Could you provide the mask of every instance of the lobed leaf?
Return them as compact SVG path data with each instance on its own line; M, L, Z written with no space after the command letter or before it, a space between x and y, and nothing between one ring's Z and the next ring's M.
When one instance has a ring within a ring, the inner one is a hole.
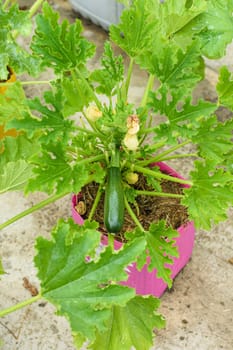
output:
M109 326L107 331L102 333L98 333L95 342L88 347L93 350L116 350L120 349L129 350L133 348L137 350L146 350L153 346L153 340L155 336L153 332L154 328L160 329L165 326L165 322L161 315L156 312L160 304L159 300L152 297L146 297L136 296L127 303L125 307L115 306L112 307L110 319L108 321Z
M191 172L192 179L193 183L192 187L188 189L184 189L185 197L181 203L187 206L190 218L194 220L196 228L202 228L208 230L210 230L212 224L217 224L221 221L225 220L227 217L226 213L229 206L233 204L233 175L221 168L217 168L210 162L206 163L199 161L195 161L195 170ZM208 203L208 211L206 208L206 203Z
M202 120L196 134L193 136L192 140L194 144L197 144L199 152L202 157L215 164L222 164L225 159L225 155L233 151L232 135L233 127L233 120L226 121L225 123L219 122L215 116L214 116L206 120Z
M59 14L52 9L46 1L43 6L43 13L36 16L36 21L37 25L35 34L32 39L31 47L33 52L43 60L43 64L54 69L55 73L60 74L61 72L65 72L75 68L82 69L86 63L87 59L93 56L94 52L94 45L81 36L82 28L81 22L77 19L74 24L69 24L67 20L63 20L60 24L58 22L59 18Z
M6 164L0 174L0 194L1 194L8 191L12 191L21 190L23 189L25 185L32 176L33 175L32 170L32 165L30 165L24 160L20 159L20 160L9 162Z
M233 76L226 66L222 66L220 70L219 80L216 87L218 93L218 97L219 103L220 104L228 108L232 111L233 111L233 92L232 94L233 88Z
M111 314L111 308L116 305L123 306L136 295L134 290L123 286L117 285L116 282L127 279L127 274L124 268L135 259L143 250L145 246L145 242L143 238L136 239L132 242L126 245L122 249L114 254L109 246L97 259L87 260L89 254L93 255L93 251L98 247L100 240L100 233L93 228L89 231L88 227L79 227L70 220L66 222L60 221L52 233L53 239L49 241L41 237L37 239L36 248L38 252L35 258L35 263L38 270L38 276L41 280L42 292L43 297L55 304L60 315L64 315L69 319L72 330L75 334L81 334L81 338L87 338L93 341L97 330L101 332L106 331L106 324ZM72 231L72 240L66 240L70 230Z

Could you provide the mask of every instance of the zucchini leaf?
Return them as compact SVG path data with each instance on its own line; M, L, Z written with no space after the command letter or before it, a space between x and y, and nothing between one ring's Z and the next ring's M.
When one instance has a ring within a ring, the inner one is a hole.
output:
M180 41L184 44L191 41L193 38L197 38L200 43L202 50L202 54L209 58L214 59L222 57L225 53L226 46L232 41L233 35L233 20L232 16L233 6L232 0L207 0L206 3L206 10L201 13L197 16L180 31L176 33L174 39L178 42ZM193 3L197 3L194 0Z
M42 60L44 65L48 67L52 67L57 74L68 71L75 68L82 69L86 63L87 59L92 57L94 53L94 45L81 36L82 28L81 22L77 19L74 24L69 24L68 20L64 20L59 24L58 22L59 18L59 14L53 10L46 1L43 6L43 13L37 15L36 20L37 25L35 34L32 39L31 48L35 55L38 55Z
M193 136L192 141L194 144L197 143L200 155L204 158L213 163L211 164L222 164L225 159L225 155L229 152L233 152L232 131L233 133L233 120L226 121L225 123L219 122L215 116L214 116L206 120L201 120L197 133Z
M26 131L27 135L32 138L37 135L41 135L39 139L41 143L48 143L52 141L54 142L58 141L63 140L64 143L67 143L69 139L71 133L74 129L74 122L70 120L66 120L62 114L63 102L63 94L61 88L54 91L46 91L44 94L44 100L47 105L43 105L38 97L33 100L29 100L28 104L31 110L39 112L39 117L31 116L33 115L25 112L23 117L19 119L12 120L7 124L8 128L16 128L17 130L21 130Z
M5 94L0 94L0 123L3 124L7 124L7 122L12 120L13 119L21 119L30 112L30 110L27 104L27 103L24 91L22 87L19 82L15 82L14 84L8 86L7 90L3 93Z
M28 139L25 135L19 135L16 137L5 137L3 141L0 144L2 151L0 154L0 193L12 190L22 190L33 176L33 165L29 163L30 157L38 152L39 146L36 139L32 141Z
M103 68L95 70L91 75L90 79L98 84L96 88L96 92L109 96L116 95L117 91L116 87L120 84L119 83L123 81L124 77L124 70L123 59L121 55L115 57L112 48L109 42L105 42L104 51L103 56L101 61Z
M63 78L61 82L61 86L63 93L63 99L64 103L63 108L63 113L65 117L69 116L81 111L86 107L92 102L93 102L93 94L91 94L89 90L85 84L81 79L76 78L72 79L68 78Z
M142 0L134 0L130 8L123 11L118 25L112 25L110 28L110 36L112 41L113 41L120 47L132 58L137 56L143 52L148 50L153 44L153 39L157 36L152 34L156 34L158 27L158 19L153 15L157 12L155 8L156 4L154 1L148 0L140 1Z
M147 262L147 257L150 256L150 261L148 264L148 271L153 271L154 269L158 270L155 273L158 278L162 278L165 283L167 283L169 288L172 286L171 271L168 265L173 265L173 257L178 257L178 252L177 248L175 244L176 243L175 238L179 236L178 231L166 226L166 222L163 220L159 221L159 222L151 224L148 231L143 232L137 229L133 232L127 233L127 237L131 238L135 236L144 236L146 240L146 247L145 251L141 254L137 261L137 265L140 270Z
M31 32L31 20L29 17L29 12L20 10L17 4L13 4L8 10L4 10L0 3L0 21L1 25L0 30L0 59L1 63L0 68L0 80L7 80L8 72L7 65L11 67L16 73L28 72L32 75L37 75L40 70L40 61L37 57L32 55L26 50L16 41L15 36L16 31L22 35L29 35Z
M191 172L193 184L189 189L184 189L185 196L181 203L187 206L190 218L194 220L196 228L202 228L210 231L212 224L217 224L221 221L226 220L228 207L233 204L233 175L221 168L215 168L210 161L206 164L200 161L195 161L195 170ZM208 210L206 207L206 203L208 203Z
M25 192L31 192L40 190L49 194L53 193L55 191L56 193L71 192L78 193L84 185L92 181L101 182L105 175L104 170L99 163L90 164L85 160L86 164L81 165L77 162L71 161L68 153L66 147L63 142L57 142L56 144L50 143L46 145L42 145L41 153L32 158L32 162L34 166L33 170L35 174L34 178L30 180Z
M112 306L118 305L122 307L131 299L135 296L135 290L116 284L116 282L127 279L127 274L125 271L125 267L139 256L145 247L145 242L143 238L139 238L130 243L125 245L120 251L113 253L110 247L106 248L99 256L93 253L98 248L100 241L100 232L93 228L89 229L89 223L85 226L78 226L70 220L66 222L60 221L53 231L51 241L39 237L36 244L37 254L35 258L35 263L38 270L38 276L41 282L42 296L56 306L59 314L67 317L71 326L72 332L84 339L94 340L96 331L102 332L106 330L106 326L111 314ZM87 256L92 256L92 259L87 259Z
M219 80L216 87L218 94L218 103L228 108L232 111L233 111L233 92L232 94L233 88L233 75L228 69L226 66L222 66L220 70Z
M123 307L117 306L113 306L111 310L111 315L108 324L111 325L106 332L98 333L96 340L93 344L90 345L90 349L95 350L118 350L120 349L129 350L133 348L137 350L145 350L151 348L153 345L153 339L155 336L153 332L154 328L160 329L165 326L165 322L161 315L156 312L160 304L160 300L153 297L145 297L137 296L132 299Z
M5 166L3 170L0 174L0 194L5 193L3 192L11 191L22 190L27 182L29 178L31 178L33 174L32 171L32 165L29 165L26 161L21 159L13 162L8 162Z

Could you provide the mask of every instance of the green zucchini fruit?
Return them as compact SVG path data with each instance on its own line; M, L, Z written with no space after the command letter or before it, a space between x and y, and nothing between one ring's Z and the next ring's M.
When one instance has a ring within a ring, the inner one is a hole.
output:
M120 167L111 166L108 171L108 177L105 191L104 210L104 222L105 226L109 233L118 233L122 228L124 221L124 195L123 186L121 178L121 172Z

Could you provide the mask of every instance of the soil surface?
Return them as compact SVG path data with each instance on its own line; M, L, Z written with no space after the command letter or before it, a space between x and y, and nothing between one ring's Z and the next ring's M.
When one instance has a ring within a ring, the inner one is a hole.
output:
M131 204L132 209L142 225L145 229L149 228L150 223L159 221L160 220L165 220L168 225L176 229L188 222L188 216L186 208L180 204L180 198L138 195L135 200L135 204ZM80 202L83 203L86 209L84 215L82 215L82 207L80 212L78 207L77 210L85 219L88 218L89 213L98 190L99 185L94 182L82 188L82 194L80 198ZM100 225L100 228L102 232L106 233L103 220L104 206L104 193L102 193L98 206L94 214L93 219L97 221ZM167 181L163 181L161 184L161 190L166 193L178 194L182 194L182 189L180 185L176 183ZM124 224L122 229L119 233L119 239L123 241L123 232L130 231L134 229L136 225L127 211L125 210ZM154 191L153 187L148 185L145 178L139 175L138 181L134 186L134 190L147 191Z
M215 227L209 232L197 231L195 245L192 258L189 263L176 278L171 292L166 292L161 299L160 311L167 320L166 329L158 331L153 350L233 350L233 241L232 237L233 227L233 211L231 210L227 221ZM71 194L40 211L21 220L0 232L0 253L6 273L0 280L0 309L5 308L29 298L39 288L39 284L33 262L35 238L40 235L49 239L51 229L59 218L66 218L71 216ZM72 340L68 323L64 317L56 316L54 307L46 302L40 302L0 319L0 350L75 350ZM44 194L38 193L25 197L18 192L0 195L0 219L1 223L46 198ZM229 45L227 56L219 62L215 61L208 61L208 66L206 70L206 80L200 84L194 97L202 97L209 100L216 99L213 88L217 81L217 72L219 65L223 63L233 69L233 46ZM93 24L88 20L84 20L84 35L98 45L97 56L89 65L97 66L97 60L102 50L104 41L108 34L101 28ZM136 67L134 73L134 85L130 92L130 98L136 101L140 99L144 91L144 81L145 75ZM61 14L62 18L67 17L72 22L79 16L72 10L68 1L59 0L50 2ZM174 168L185 177L190 170L190 166L185 159L178 162L170 161L169 165ZM219 118L228 118L228 114L223 110L219 110ZM31 4L33 0L19 1L23 6ZM30 87L26 90L29 95L33 94ZM191 151L187 145L187 152Z

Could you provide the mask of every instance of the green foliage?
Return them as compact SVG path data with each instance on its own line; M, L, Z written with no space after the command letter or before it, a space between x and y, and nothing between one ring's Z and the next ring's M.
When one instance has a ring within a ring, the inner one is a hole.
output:
M152 297L146 297L136 296L127 303L125 307L116 306L112 307L111 314L109 321L111 325L106 332L98 333L96 341L89 347L94 350L99 350L103 349L108 350L116 350L120 349L129 350L133 347L137 350L148 349L153 345L153 331L155 328L160 329L164 327L165 325L164 319L158 314L156 312L160 303L159 300ZM145 314L148 321L145 328Z
M233 88L233 84L232 73L226 68L228 67L223 66L220 70L219 80L216 88L217 88L218 95L219 99L219 103L224 106L228 108L232 111L233 111L233 96L232 92Z
M34 53L41 57L43 64L49 67L52 67L56 73L66 72L76 68L82 69L88 58L92 57L94 53L94 45L81 36L82 28L81 22L77 20L74 24L69 24L67 20L63 20L61 24L58 23L59 17L58 13L54 12L52 8L45 2L43 6L43 14L39 14L37 17L37 25L35 34L33 37L31 47Z
M8 74L7 66L9 66L17 73L28 72L32 75L36 75L40 70L40 62L37 57L32 56L27 50L23 49L21 45L17 43L16 38L16 33L24 35L29 35L32 27L31 22L28 11L23 11L19 9L18 4L13 4L8 10L4 10L2 6L0 6L0 21L1 25L0 32L0 80L7 80Z
M163 179L189 186L178 196L197 228L209 229L214 225L227 218L227 212L233 201L233 166L232 137L233 123L231 115L225 122L219 121L215 115L219 105L233 111L233 86L232 73L225 67L221 68L216 89L218 97L216 103L199 99L194 102L193 92L199 88L199 82L205 79L206 58L221 58L233 37L233 0L172 0L168 1L146 0L120 1L125 7L119 24L111 27L109 40L105 44L102 53L92 69L89 63L95 52L95 46L85 37L80 20L70 24L66 19L62 19L45 0L41 13L36 16L34 33L26 49L22 49L16 36L31 33L31 12L19 10L16 4L4 6L0 0L0 79L7 79L8 65L18 73L26 71L32 76L44 69L51 73L49 81L20 81L25 78L17 74L17 82L5 85L6 91L0 90L0 129L17 128L17 137L6 137L2 132L0 143L0 193L12 190L22 190L26 193L40 191L50 194L49 203L66 193L79 193L85 185L95 182L101 185L96 197L89 193L82 198L85 205L87 197L94 201L92 211L88 202L86 216L90 218L100 206L99 200L106 187L109 166L116 163L122 174L125 204L136 228L120 234L126 238L121 249L116 252L110 245L104 248L100 242L103 229L97 222L85 220L83 226L78 226L71 221L60 220L52 232L52 239L38 238L36 243L37 253L35 261L41 283L41 295L55 305L58 314L67 317L70 323L76 346L80 348L87 340L89 348L94 350L137 349L148 350L153 344L153 327L160 328L164 326L164 321L157 311L159 304L157 298L135 296L135 290L124 286L119 282L127 280L127 266L134 262L140 270L146 263L149 271L156 270L155 275L171 287L172 283L170 267L178 256L176 244L177 231L170 226L169 221L151 222L147 230L141 222L137 186L142 178L157 192L162 191L161 183ZM187 180L162 173L159 167L148 170L149 163L168 161L174 158L183 158L190 161L192 170ZM145 88L140 101L132 102L130 89L136 64L145 74ZM26 87L29 83L35 96L33 85L45 84L48 90L29 99ZM139 176L135 187L127 182L125 174L137 172ZM147 191L140 188L140 194L147 195ZM108 236L112 244L115 237ZM119 56L119 48L125 52ZM133 203L135 213L129 203Z
M173 257L178 257L178 253L177 248L175 244L175 238L179 235L177 231L168 226L166 226L166 222L161 220L157 223L151 223L148 231L143 232L137 229L133 232L127 233L127 238L131 238L135 236L145 236L146 242L146 247L145 251L141 255L138 260L138 268L141 269L145 265L147 260L147 256L150 256L150 261L148 265L148 271L152 271L156 268L156 276L163 279L165 283L167 283L169 288L172 286L171 271L168 265L173 265Z
M105 42L104 51L102 58L102 63L103 69L99 69L92 72L90 79L98 83L96 90L99 93L104 94L108 96L116 95L119 83L123 81L124 75L124 69L122 56L114 57L113 51L109 42Z
M71 133L74 129L72 120L66 120L62 112L63 104L62 95L63 93L61 89L53 91L46 91L44 94L44 99L47 105L42 104L39 98L35 98L34 100L29 100L28 105L32 112L36 110L40 117L36 117L28 113L24 113L23 118L13 120L8 123L8 128L16 128L25 131L30 138L35 137L39 134L41 143L58 142L62 140L66 144Z
M193 184L191 188L184 190L185 194L185 198L181 201L187 207L191 219L193 219L197 228L202 228L209 230L212 224L216 224L226 219L227 217L226 211L229 206L233 204L233 198L232 175L224 170L223 168L215 168L211 162L205 164L200 161L195 161L195 170L191 172ZM208 203L208 210L206 210L206 203Z
M42 296L57 306L59 314L64 315L69 319L71 326L73 332L94 341L96 331L102 332L107 330L107 323L111 315L112 306L119 306L123 307L127 302L133 298L135 294L134 290L115 283L128 278L124 268L138 256L143 250L145 246L145 242L143 238L139 238L124 246L124 249L113 254L110 247L105 249L100 256L96 255L90 260L87 259L88 254L93 256L100 242L100 233L94 229L89 230L89 225L80 228L70 220L69 222L60 221L53 231L53 240L49 241L41 237L37 239L36 248L38 252L35 258L35 262L38 269L38 276L41 280ZM67 237L72 231L72 240L67 242Z

